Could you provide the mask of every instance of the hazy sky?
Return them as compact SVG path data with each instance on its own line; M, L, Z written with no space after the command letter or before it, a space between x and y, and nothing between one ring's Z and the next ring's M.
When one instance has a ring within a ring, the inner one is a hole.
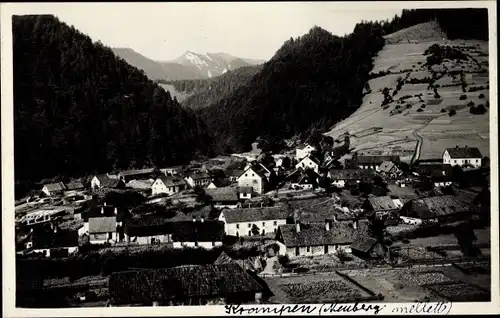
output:
M91 37L94 41L101 40L105 45L113 47L129 47L150 58L158 60L171 60L190 50L198 53L221 52L246 58L269 59L283 43L287 39L305 34L312 26L317 25L337 35L342 35L352 32L354 25L362 20L384 20L401 13L402 6L395 8L393 3L391 8L380 3L375 4L359 3L318 2L240 3L179 3L26 3L21 5L24 10L15 10L20 13L33 14L39 13L52 14Z

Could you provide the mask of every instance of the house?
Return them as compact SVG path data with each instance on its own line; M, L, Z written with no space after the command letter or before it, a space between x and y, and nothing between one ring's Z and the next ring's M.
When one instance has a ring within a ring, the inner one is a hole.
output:
M265 165L259 162L260 163L250 163L246 165L245 170L249 169L250 168L264 176L266 178L267 182L270 182L272 177L274 174L274 169L269 168Z
M211 249L217 246L222 246L222 242L224 237L224 223L219 221L205 221L202 218L200 222L193 218L193 221L179 222L174 223L172 227L172 237L173 248L194 247L201 247L207 249Z
M80 181L75 181L65 184L66 191L77 191L82 190L85 188L84 184Z
M351 247L351 253L354 255L363 259L376 259L385 258L388 252L388 248L381 242L375 238L367 236L358 236L352 244Z
M195 173L185 178L186 182L193 188L196 186L204 187L211 183L213 179L209 174L205 173Z
M246 171L244 170L233 170L230 175L229 178L230 181L233 182L238 182L239 177Z
M162 217L150 216L146 216L148 217L132 218L127 219L124 225L124 241L129 243L142 245L166 243L172 244L172 230L174 222L170 219ZM191 219L183 214L184 218L178 218L183 221L188 221Z
M177 176L173 176L160 175L153 183L151 187L153 197L155 195L164 194L171 195L177 193L186 189L187 185L185 181L181 178Z
M355 183L357 184L363 181L365 182L371 180L375 174L373 170L369 169L330 169L327 176L330 181L332 185L336 186L338 188L343 188L349 183Z
M394 162L390 161L386 161L382 162L379 168L379 172L387 176L395 176L400 174L401 172Z
M251 187L237 187L237 189L240 201L241 200L247 200L252 198L253 190L253 188Z
M238 191L236 187L222 187L224 188L206 189L205 192L210 198L209 201L213 204L215 208L234 208L238 207L239 202Z
M303 224L301 223L280 225L276 235L276 240L282 243L286 246L286 254L291 258L299 256L307 256L331 254L335 253L339 250L343 250L350 253L350 246L353 242L357 231L349 224L339 222L335 223L328 220L323 223L315 223Z
M267 233L276 233L278 226L286 224L286 220L288 216L288 212L281 207L267 207L263 208L248 208L226 209L222 210L219 216L218 220L224 222L225 226L225 234L231 236L235 236L239 237L257 235L264 235Z
M319 169L321 162L321 160L315 156L312 155L308 155L308 156L302 159L295 167L296 169L300 169L304 170L307 169L312 169L314 172L319 173Z
M179 174L182 170L182 166L175 166L173 167L159 169L161 170L159 171L167 176L171 176Z
M392 155L385 156L363 155L359 155L355 152L351 160L346 160L345 165L347 167L363 169L372 169L379 172L381 164L385 161L390 161L396 164L400 162L400 157Z
M94 208L83 217L84 221L84 226L79 231L79 235L88 235L91 244L115 243L124 241L123 226L123 222L128 216L128 211L123 209L107 205L105 202L103 206Z
M94 189L106 188L115 189L121 189L125 188L125 184L124 181L123 181L118 178L111 178L106 174L102 174L100 175L96 175L92 178L91 183L91 188Z
M247 168L244 172L238 179L238 187L252 187L254 192L259 194L264 193L268 186L268 181L263 170L260 165L255 165Z
M25 247L26 248L25 252L30 253L41 253L48 257L57 253L64 253L69 254L75 252L78 248L79 243L78 240L78 231L64 230L60 229L57 225L47 223L43 226L33 228L24 241Z
M462 148L457 145L455 148L448 148L444 151L443 156L443 164L449 164L453 166L457 165L460 166L470 166L476 168L481 167L482 156L478 148L472 147L468 147L466 146Z
M58 194L62 194L66 189L65 185L61 182L56 183L46 184L45 184L42 189L42 191L45 195L50 196L56 195Z
M312 152L316 150L316 148L310 145L306 144L303 148L297 148L296 151L296 159L298 162L300 161L311 154Z
M414 188L410 186L406 186L402 187L398 185L392 184L391 184L386 187L389 191L389 193L388 193L391 197L395 197L400 199L407 200L414 199L418 197L418 194L416 193Z
M375 213L376 217L381 217L391 215L399 211L398 203L397 199L393 199L389 196L381 196L379 197L370 195L367 199L363 205L363 209L367 211Z
M450 175L446 175L444 170L440 174L438 171L434 171L429 178L431 182L434 186L435 188L452 186L453 181L453 177L450 173Z
M402 208L400 212L400 219L407 224L421 224L425 222L434 223L466 218L473 214L476 210L474 207L462 201L456 197L451 195L444 196L439 196L416 199L407 202Z
M237 264L245 270L255 272L260 272L263 268L262 263L259 256L251 256L247 258L241 259L234 259L229 256L226 252L222 251L218 258L214 261L213 265L232 264Z
M219 265L208 264L204 265L187 265L162 269L140 270L111 273L108 285L111 306L171 306L194 305L213 305L258 303L261 299L264 288L248 273L236 264L223 264Z
M275 164L277 168L281 167L285 169L287 169L289 168L291 164L291 160L288 156L284 155L283 156L275 157L273 156L275 160Z
M291 181L291 187L295 189L310 189L317 188L319 184L320 175L311 169L302 170L298 168L295 172L287 177L287 181Z
M131 170L120 172L118 176L122 180L126 183L127 183L132 180L144 180L153 179L159 174L159 170L155 168L148 168L144 169L136 170Z

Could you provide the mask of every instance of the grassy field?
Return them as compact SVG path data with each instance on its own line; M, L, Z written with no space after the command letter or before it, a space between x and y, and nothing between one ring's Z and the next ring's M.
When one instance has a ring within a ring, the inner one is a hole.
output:
M439 40L435 37L420 41L405 42L401 40L395 41L396 37L385 46L374 60L373 74L383 71L394 73L372 79L369 82L371 93L365 96L359 109L348 118L334 126L330 131L325 134L336 139L346 132L352 134L351 144L355 151L366 154L399 154L404 161L409 161L414 153L417 139L412 132L416 131L423 139L420 159L440 158L445 148L459 145L479 148L483 156L489 156L489 108L483 115L474 115L470 113L468 104L485 105L489 99L488 73L483 71L488 69L488 43L483 41L458 41ZM383 100L382 89L389 88L391 96L396 89L398 79L417 79L432 78L432 74L425 65L426 61L424 51L434 44L454 46L469 56L468 61L450 61L445 59L440 65L433 66L434 71L442 71L447 69L447 73L434 83L439 84L438 93L442 98L435 99L433 90L428 90L428 83L404 83L387 107L380 107ZM464 70L465 92L462 91L460 75L453 76L450 72L454 70ZM376 127L383 127L371 134L359 133ZM449 116L448 111L453 108L457 115ZM430 25L425 24L426 33ZM460 99L461 95L466 95L465 99ZM425 107L419 110L424 103ZM406 99L406 95L412 96Z

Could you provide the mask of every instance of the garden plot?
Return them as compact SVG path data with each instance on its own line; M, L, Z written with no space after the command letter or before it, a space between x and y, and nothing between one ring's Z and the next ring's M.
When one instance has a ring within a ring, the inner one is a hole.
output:
M450 301L459 302L482 301L490 301L491 296L490 292L487 291L473 285L465 283L451 283L449 284L434 284L428 285L425 287L431 290L438 295Z
M417 272L403 271L400 274L400 280L410 284L421 286L429 284L443 283L448 282L446 283L457 282L445 275L439 271Z
M446 148L454 147L458 145L467 145L470 147L477 147L480 151L483 156L489 155L489 141L481 139L456 139L448 138L445 136L441 137L437 133L437 140L431 141L425 137L422 146L420 159L428 159L441 158L443 153Z

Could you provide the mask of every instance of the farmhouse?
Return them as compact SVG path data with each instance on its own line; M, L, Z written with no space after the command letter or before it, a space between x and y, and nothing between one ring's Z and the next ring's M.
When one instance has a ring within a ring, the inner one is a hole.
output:
M275 160L275 164L277 168L281 167L287 169L290 167L291 163L291 159L287 156L284 155L279 157L273 156Z
M244 170L233 170L230 174L229 176L229 180L232 182L238 182L238 178L246 171Z
M250 208L224 209L220 214L218 220L224 222L226 235L241 237L240 236L264 235L267 233L276 233L278 226L286 224L286 220L288 216L288 212L280 207L268 207L264 208Z
M224 223L219 221L204 221L204 218L198 223L194 218L192 222L177 222L173 224L172 231L172 238L173 248L194 247L202 247L206 249L210 249L217 246L221 246L224 235Z
M244 172L238 179L238 187L252 187L255 193L259 194L264 193L268 185L268 179L266 178L264 169L259 165L255 165L247 168Z
M182 166L173 166L175 167L164 168L160 169L160 172L168 176L170 175L171 176L179 174L182 170Z
M400 170L396 165L396 164L391 161L385 161L380 165L379 170L382 174L389 176L399 175L400 174Z
M62 194L66 189L65 185L61 182L56 183L46 184L45 184L42 189L42 191L45 195L50 196L56 195L58 194Z
M415 191L412 186L406 186L402 187L398 185L391 184L387 186L387 187L389 191L389 195L400 199L407 200L413 199L418 197L418 195Z
M214 305L256 303L260 301L264 288L251 276L237 264L210 265L190 265L161 269L128 271L112 273L108 284L111 306L158 306L191 305Z
M262 263L260 260L260 256L251 256L247 258L243 259L234 259L229 256L226 252L222 251L218 258L214 261L213 265L232 264L237 264L242 268L245 270L256 272L262 270L263 268Z
M367 211L374 212L377 217L383 217L381 216L391 215L399 210L399 208L396 200L393 199L389 196L383 196L379 197L375 196L370 196L363 205L363 208Z
M120 172L119 177L122 180L126 183L127 183L132 180L142 180L153 179L158 175L159 171L158 169L154 168L146 168L148 169L132 170L131 170Z
M222 187L224 188L206 189L205 192L210 198L209 201L213 204L215 208L237 208L239 201L238 195L238 191L236 187Z
M151 187L152 191L152 195L164 194L171 195L179 192L185 190L187 186L185 181L179 177L175 176L160 175L153 183Z
M186 182L193 188L196 186L204 187L211 183L213 179L209 174L205 173L195 173L185 178Z
M444 151L443 156L443 164L449 164L453 166L457 165L460 166L470 166L476 168L481 167L481 160L482 156L478 148L471 147L471 148L466 146L462 148L458 146L454 148L448 148Z
M251 187L237 187L237 189L240 201L241 200L247 200L252 198L253 190L253 188Z
M307 144L302 148L297 148L296 151L296 160L299 162L304 158L308 156L314 151L316 150L316 148L310 145L307 145Z
M306 169L304 170L298 169L286 178L289 181L291 181L291 187L295 189L312 189L318 187L320 177L318 173L311 169Z
M352 254L359 257L363 259L370 259L383 258L387 255L388 249L384 244L375 238L367 236L360 236L351 244L351 250Z
M115 189L121 189L125 188L125 183L121 180L117 178L111 178L106 174L102 174L100 175L96 175L92 178L91 183L91 188L94 189L108 188Z
M66 191L75 191L82 190L85 188L84 184L80 181L75 181L65 184Z
M114 243L123 241L124 238L123 233L123 222L127 216L127 211L116 207L108 206L105 202L103 206L92 209L83 217L84 221L84 226L79 231L79 235L85 234L89 235L90 244Z
M24 251L26 252L42 253L48 257L55 252L62 252L68 254L78 250L78 231L62 230L56 226L47 224L45 226L34 228L28 235L24 241L26 250Z
M381 166L383 162L388 161L395 163L400 163L400 156L374 156L360 155L358 156L356 152L350 160L346 160L346 166L355 167L361 169L373 169L379 171Z
M360 169L330 169L328 173L328 177L330 180L331 184L339 188L345 187L348 182L352 182L359 183L362 181L369 181L375 174L373 170L369 169L364 170Z
M319 173L319 169L321 162L321 160L315 156L311 155L308 155L308 156L302 159L295 167L296 169L300 169L304 170L308 169L312 169L314 172Z
M330 254L334 253L341 249L350 252L350 247L355 237L356 230L350 224L342 223L334 223L330 221L326 221L323 223L315 223L303 224L299 223L293 224L280 225L276 235L276 239L286 246L286 253L289 257L306 256Z
M449 220L461 219L470 216L475 211L474 207L460 200L457 197L450 195L444 196L437 196L411 200L403 206L400 212L400 218L404 223L411 224L421 224L424 222L431 222L435 223L440 222L445 222Z
M172 226L173 222L169 219L161 217L152 217L131 218L126 220L124 227L124 237L126 242L131 243L135 243L141 245L165 243L172 243ZM183 221L188 221L191 219L184 215Z

